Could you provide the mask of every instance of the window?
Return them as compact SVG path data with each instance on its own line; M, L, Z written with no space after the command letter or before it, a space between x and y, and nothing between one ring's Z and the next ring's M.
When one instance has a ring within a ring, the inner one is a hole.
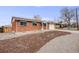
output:
M46 26L46 23L43 23L44 26Z
M33 21L32 24L33 26L37 26L37 23Z
M41 27L42 25L41 21L40 23L39 23Z
M20 22L21 27L22 26L26 26L27 22Z

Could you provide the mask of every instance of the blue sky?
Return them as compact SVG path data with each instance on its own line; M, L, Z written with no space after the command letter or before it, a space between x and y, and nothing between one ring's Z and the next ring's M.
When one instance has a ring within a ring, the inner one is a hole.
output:
M20 17L29 18L33 18L34 15L39 15L44 19L48 19L54 21L54 19L57 19L55 18L60 17L60 10L65 7L61 6L41 6L43 7L39 6L5 6L7 7L3 6L0 6L0 26L3 25L7 25L11 23L11 17L13 16Z

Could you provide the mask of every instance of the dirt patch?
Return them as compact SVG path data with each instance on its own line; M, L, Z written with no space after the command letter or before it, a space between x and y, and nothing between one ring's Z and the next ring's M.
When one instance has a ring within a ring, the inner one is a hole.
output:
M71 34L68 32L54 31L49 31L42 33L30 34L19 37L11 39L3 40L0 41L0 52L5 53L5 52L9 53L13 52L16 53L16 52L20 53L24 53L29 52L27 53L32 52L36 52L37 51L44 45L49 41L54 38L59 36L64 35Z

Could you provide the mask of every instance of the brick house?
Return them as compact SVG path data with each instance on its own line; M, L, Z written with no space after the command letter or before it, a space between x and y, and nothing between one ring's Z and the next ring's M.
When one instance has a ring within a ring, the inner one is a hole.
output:
M41 30L45 30L49 29L49 23L45 21L43 21L40 19L34 19L36 18L32 19L24 18L16 17L12 17L11 24L12 22L12 31L16 32L20 32L31 31Z

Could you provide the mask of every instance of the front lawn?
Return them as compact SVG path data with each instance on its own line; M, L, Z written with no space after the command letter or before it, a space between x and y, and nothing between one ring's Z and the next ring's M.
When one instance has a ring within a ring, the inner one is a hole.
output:
M31 52L36 52L37 51L44 45L49 41L59 36L70 34L69 32L53 31L46 31L48 32L40 33L30 34L19 37L11 39L1 40L0 41L0 52L6 53L4 52L11 52L9 53L14 52L12 53L19 52L24 52L22 53Z

